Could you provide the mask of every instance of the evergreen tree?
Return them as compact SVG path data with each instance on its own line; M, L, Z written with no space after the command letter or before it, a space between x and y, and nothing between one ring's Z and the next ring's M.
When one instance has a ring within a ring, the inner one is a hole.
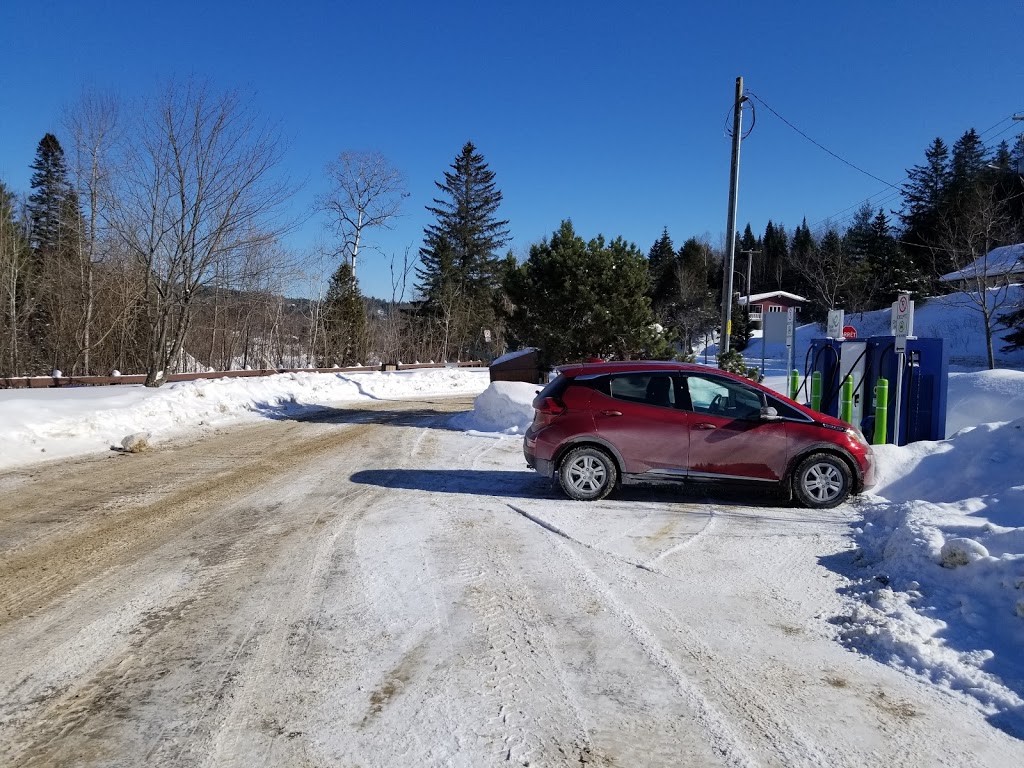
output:
M915 295L922 295L925 281L911 258L896 240L889 219L880 207L871 222L871 235L868 259L868 272L870 276L870 301L868 309L882 309L890 306L900 292L905 291Z
M31 225L31 243L39 259L44 254L53 254L67 248L69 240L68 233L69 224L74 224L73 213L77 205L69 179L64 152L57 138L48 132L37 145L36 156L31 166L33 172L30 183L33 191L28 199L28 212Z
M970 190L978 183L986 168L985 146L975 130L971 128L962 135L953 145L950 166L950 180L951 190L954 198Z
M788 239L784 225L775 226L770 219L763 235L762 254L758 261L759 268L756 272L757 276L753 281L755 289L752 293L784 289L784 281L785 267L788 256Z
M675 249L666 227L661 236L653 245L648 254L648 267L651 285L650 297L657 313L658 308L670 301L674 279L675 257Z
M348 366L362 363L366 356L366 315L364 302L349 261L343 261L331 278L324 304L324 316L326 359L321 361L320 368L335 365Z
M948 149L942 138L935 138L925 153L925 163L907 170L908 181L902 185L903 207L900 215L903 226L902 241L918 271L927 276L930 282L929 288L935 288L937 277L947 270L945 264L937 263L931 246L938 237L941 216L949 198L951 175Z
M608 243L600 236L586 242L576 234L570 221L565 220L550 238L532 246L527 261L511 276L507 288L515 307L508 324L516 342L538 347L546 363L564 363L596 357L627 359L638 357L665 357L671 350L655 327L647 292L649 286L648 261L636 247L618 238Z
M498 252L510 239L507 221L496 218L503 195L495 184L495 175L471 142L467 142L444 177L444 182L434 182L442 195L426 208L436 219L424 229L424 243L420 251L420 265L416 271L418 289L423 299L422 310L440 322L446 330L446 357L454 353L482 354L482 329L493 325L496 318L494 304L501 274Z

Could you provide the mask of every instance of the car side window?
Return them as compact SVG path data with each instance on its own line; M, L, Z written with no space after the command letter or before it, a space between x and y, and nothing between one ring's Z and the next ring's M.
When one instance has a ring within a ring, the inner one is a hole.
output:
M652 372L654 373L635 373L612 375L609 380L609 395L616 399L631 402L670 408L676 407L675 388L673 384L673 376L669 373Z
M762 405L762 399L758 392L727 380L714 377L707 377L696 375L691 375L686 377L688 391L691 402L691 409L695 412L736 419L753 420L759 419Z

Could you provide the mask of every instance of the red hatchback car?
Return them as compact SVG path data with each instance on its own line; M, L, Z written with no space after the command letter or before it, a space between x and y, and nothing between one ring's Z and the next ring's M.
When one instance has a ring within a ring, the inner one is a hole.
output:
M724 481L780 488L808 507L829 508L874 484L871 449L860 431L839 420L806 407L748 379L708 367L674 362L610 362L567 366L534 398L535 417L523 440L527 464L546 477L557 478L565 494L576 500L601 500L620 483L701 480Z

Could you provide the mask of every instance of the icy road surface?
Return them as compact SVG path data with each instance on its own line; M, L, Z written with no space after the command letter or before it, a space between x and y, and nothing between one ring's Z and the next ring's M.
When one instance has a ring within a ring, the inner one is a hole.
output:
M451 411L468 408L468 397L326 409L307 418L237 428L155 452L49 464L0 475L0 764L7 766L664 766L1023 765L1024 744L996 729L963 700L842 648L833 638L845 579L822 563L849 547L850 509L814 514L765 500L634 489L597 504L574 503L562 498L523 465L520 440L478 438L446 428Z

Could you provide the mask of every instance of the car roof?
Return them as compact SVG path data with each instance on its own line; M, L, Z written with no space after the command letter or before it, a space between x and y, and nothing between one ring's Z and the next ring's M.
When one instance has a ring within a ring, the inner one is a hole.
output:
M576 377L582 375L597 375L611 373L621 373L664 370L669 371L688 371L708 373L726 373L717 368L695 364L675 361L608 361L596 363L588 363L572 364L558 367L558 371L569 377Z

